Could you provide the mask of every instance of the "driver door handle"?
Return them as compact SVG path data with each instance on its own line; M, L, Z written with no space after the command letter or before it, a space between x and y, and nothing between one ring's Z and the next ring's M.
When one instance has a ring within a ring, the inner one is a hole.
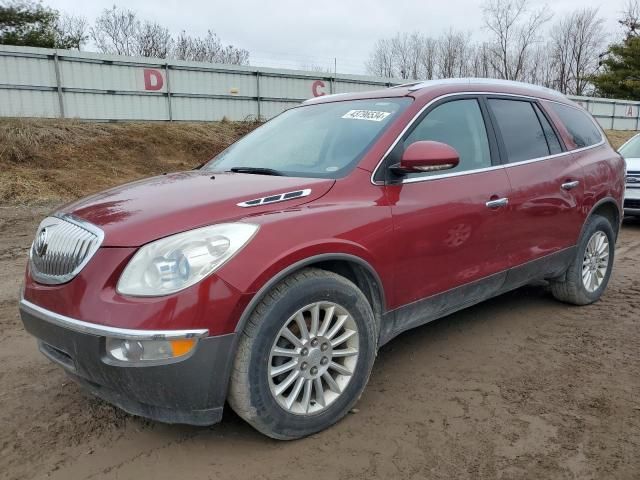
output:
M486 205L487 208L495 209L507 206L508 204L508 198L504 197L505 198L500 198L493 200L487 201L485 205Z
M580 182L576 180L577 181L572 181L566 182L561 185L561 188L567 191L571 190L579 186Z

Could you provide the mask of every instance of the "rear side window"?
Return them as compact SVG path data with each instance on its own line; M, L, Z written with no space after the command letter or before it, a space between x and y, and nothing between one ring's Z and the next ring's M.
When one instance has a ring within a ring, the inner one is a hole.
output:
M528 101L496 99L489 99L488 101L495 118L502 137L509 163L519 162L547 156L551 153L544 131L532 104Z
M541 124L546 138L550 153L555 154L562 152L562 147L560 143L556 134L551 125L543 113L537 105L533 104L535 110L539 120Z
M404 148L417 141L436 141L444 143L454 148L458 152L460 159L459 165L445 173L473 170L491 166L491 160L489 144L483 116L477 99L464 99L462 100L453 100L437 106L426 115L404 141ZM410 176L422 176L434 174L419 173Z
M557 103L550 102L546 104L557 114L573 140L577 148L582 148L598 144L602 139L601 131L597 128L589 114L577 108Z

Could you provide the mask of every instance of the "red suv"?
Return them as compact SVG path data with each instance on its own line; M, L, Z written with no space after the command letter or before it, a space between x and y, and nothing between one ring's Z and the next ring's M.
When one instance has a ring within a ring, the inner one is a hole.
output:
M225 401L257 430L277 439L294 439L325 429L345 415L364 391L378 348L402 332L536 280L548 279L554 297L577 306L592 303L602 295L611 273L615 243L621 221L626 166L590 115L555 91L513 82L462 79L411 84L375 92L326 96L290 109L240 140L198 170L160 176L121 186L65 206L41 222L32 246L20 306L24 327L38 339L40 350L91 392L131 413L166 422L206 425L220 421Z

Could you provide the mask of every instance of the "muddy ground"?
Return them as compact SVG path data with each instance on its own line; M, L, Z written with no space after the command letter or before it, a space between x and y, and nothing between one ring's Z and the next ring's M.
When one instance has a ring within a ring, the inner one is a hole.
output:
M613 278L602 302L578 309L555 302L544 287L526 287L400 336L381 350L368 386L356 410L332 429L303 440L285 443L263 438L227 409L222 424L209 428L161 425L130 416L81 392L65 375L37 352L35 341L24 332L19 321L16 298L28 248L38 222L48 209L37 207L0 207L0 478L109 479L152 479L203 478L240 479L357 478L512 479L523 478L628 479L640 477L640 221L625 222L620 238Z

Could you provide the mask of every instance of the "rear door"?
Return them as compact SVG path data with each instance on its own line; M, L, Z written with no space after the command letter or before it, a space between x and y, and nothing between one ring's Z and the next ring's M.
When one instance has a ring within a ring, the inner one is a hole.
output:
M505 251L513 268L566 249L574 245L584 220L581 206L583 202L584 174L581 166L565 148L555 128L538 102L518 97L487 97L487 102L498 136L502 160L512 189L509 199L509 216L505 232L506 246ZM532 271L533 275L546 273Z

